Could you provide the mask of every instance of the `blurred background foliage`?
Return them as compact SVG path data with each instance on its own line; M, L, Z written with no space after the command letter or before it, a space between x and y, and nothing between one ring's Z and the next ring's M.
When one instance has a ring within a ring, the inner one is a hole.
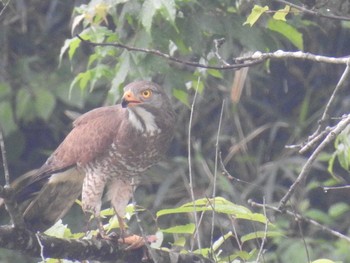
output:
M153 215L161 209L177 207L190 201L188 154L188 129L191 106L196 88L199 92L194 109L191 140L193 187L196 198L211 197L214 177L217 172L216 195L248 208L249 199L276 205L298 174L308 155L302 156L285 146L303 142L313 132L328 100L344 68L340 66L293 60L277 60L249 68L241 96L237 95L236 72L231 70L222 71L191 67L168 61L150 54L133 52L113 47L94 47L81 42L75 35L94 42L118 42L135 47L153 49L187 60L216 65L223 63L215 55L215 39L225 39L218 52L229 63L234 63L234 58L253 51L300 50L316 54L339 57L350 54L350 21L333 20L291 11L283 21L273 19L274 11L286 7L277 1L201 0L117 0L65 1L13 0L1 1L0 31L0 121L4 132L10 170L12 180L26 171L40 166L70 130L71 117L98 106L116 103L120 98L123 85L137 79L150 79L162 85L173 97L173 104L178 116L176 134L167 159L149 171L136 193L136 202L150 212L140 213L144 227L151 233L159 227L163 229L191 222L191 214L180 213L174 216L161 218L155 223ZM291 202L293 210L345 234L349 233L349 190L324 192L320 186L342 184L349 182L348 163L348 151L344 151L348 135L336 141L337 151L343 154L340 162L334 157L335 148L330 147L318 161L308 179L298 190ZM294 262L307 262L306 242L311 260L323 257L350 262L346 241L336 239L307 224L300 226L292 219L266 211L268 217L285 236L271 237L265 245L264 262L289 262L292 257ZM234 228L239 238L260 227L249 221L243 223L224 213L216 216L214 241ZM350 17L349 1L296 1L295 4L323 13ZM233 254L237 252L259 250L259 240L248 241L242 246L232 234L222 248L225 254ZM332 106L331 117L339 117L350 110L349 84L340 92ZM244 23L256 4L269 7L270 12L264 13L253 26ZM211 217L204 217L201 223L200 233L204 247L210 246ZM76 228L86 224L82 218L75 216L77 208L64 219ZM215 159L217 150L221 151L222 161L230 175L222 174L220 166L215 172ZM13 262L13 253L0 249L0 261ZM220 114L223 102L223 116L218 148L216 146ZM165 246L181 238L176 234L165 237ZM191 240L185 235L188 240L180 244L187 248ZM0 168L0 179L3 184L3 173Z

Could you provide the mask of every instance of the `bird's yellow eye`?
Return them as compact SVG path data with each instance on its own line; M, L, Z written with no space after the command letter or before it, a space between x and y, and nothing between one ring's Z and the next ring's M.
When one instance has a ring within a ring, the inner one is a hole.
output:
M149 89L142 91L142 93L141 93L144 98L148 98L152 95L152 91Z

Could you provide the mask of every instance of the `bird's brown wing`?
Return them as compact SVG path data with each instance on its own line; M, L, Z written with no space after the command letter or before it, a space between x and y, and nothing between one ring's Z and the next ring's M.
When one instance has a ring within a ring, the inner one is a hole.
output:
M73 124L74 128L60 145L49 158L40 170L45 172L50 171L50 172L62 170L78 164L83 165L95 159L95 158L108 151L118 133L119 128L124 116L124 110L118 105L98 108L81 115Z
M123 118L123 111L121 107L117 105L116 106L104 107L98 108L82 115L73 124L74 128L65 139L53 153L42 167L36 171L25 175L15 180L13 184L16 194L16 199L23 211L25 220L31 229L42 231L54 224L57 220L64 216L81 192L84 174L77 166L86 164L106 152L114 141Z
M40 190L43 185L48 181L52 174L59 173L74 167L78 164L85 164L102 154L110 147L118 131L122 118L123 112L119 105L97 108L82 115L74 121L72 131L68 134L64 140L39 169L29 172L15 180L12 184L15 189L17 201L21 202Z

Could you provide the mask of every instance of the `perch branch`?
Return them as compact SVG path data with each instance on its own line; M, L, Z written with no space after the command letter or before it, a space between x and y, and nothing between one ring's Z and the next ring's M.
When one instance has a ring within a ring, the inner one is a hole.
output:
M42 258L54 258L74 260L97 260L102 261L122 259L125 262L129 262L142 263L142 253L136 253L141 252L142 248L140 250L124 250L119 247L117 243L111 240L97 239L68 239L52 237L41 233L35 233L23 228L16 228L9 226L0 226L0 247L20 251L33 257ZM209 263L213 262L198 255L189 253L187 254L183 254L157 249L152 249L152 253L157 254L158 263L166 263L170 262L179 263L190 263L194 262Z

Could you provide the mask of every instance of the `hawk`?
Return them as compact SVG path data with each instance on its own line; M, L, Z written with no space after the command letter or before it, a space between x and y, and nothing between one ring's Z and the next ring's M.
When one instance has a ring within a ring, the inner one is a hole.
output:
M163 89L156 84L148 81L137 81L125 86L121 104L97 108L82 115L74 121L72 130L58 147L38 170L30 172L16 180L12 185L15 190L15 198L21 208L27 227L34 231L44 231L65 215L78 197L82 196L82 208L84 212L91 213L98 218L101 207L103 192L111 204L120 220L124 215L126 207L132 196L133 187L132 181L139 178L147 169L158 162L164 154L172 139L175 123L175 114L171 106L170 100Z

